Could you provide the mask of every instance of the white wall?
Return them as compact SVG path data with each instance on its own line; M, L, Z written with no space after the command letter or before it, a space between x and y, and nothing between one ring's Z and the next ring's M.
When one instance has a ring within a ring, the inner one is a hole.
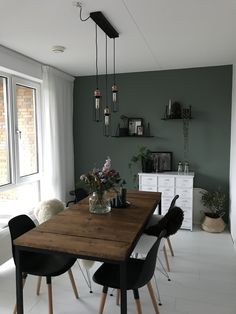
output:
M232 94L232 103L231 124L231 142L230 163L230 223L231 233L234 243L235 247L236 245L236 64L234 65L233 66L233 73Z
M0 45L0 71L1 71L17 75L23 76L26 78L42 81L42 72L41 63L38 62L25 56Z

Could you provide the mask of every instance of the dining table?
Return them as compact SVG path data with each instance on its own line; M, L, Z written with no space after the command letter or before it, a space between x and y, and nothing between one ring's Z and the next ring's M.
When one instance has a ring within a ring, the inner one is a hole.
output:
M46 253L55 252L73 257L91 260L118 264L120 268L120 286L121 294L120 313L127 314L127 303L126 270L127 261L153 213L161 201L161 192L146 192L135 190L127 190L127 204L122 208L112 208L110 212L105 214L95 214L89 212L88 197L64 210L47 221L37 226L14 240L15 252L16 274L16 288L17 314L24 314L21 262L21 254L26 251Z

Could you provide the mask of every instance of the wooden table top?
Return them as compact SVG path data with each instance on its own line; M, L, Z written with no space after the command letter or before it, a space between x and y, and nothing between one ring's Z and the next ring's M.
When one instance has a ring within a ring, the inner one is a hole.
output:
M113 208L111 212L106 214L90 214L88 207L88 198L82 201L54 216L49 220L26 233L15 240L14 243L16 246L62 252L72 254L84 258L90 258L96 260L101 260L124 261L130 254L144 227L155 209L161 198L161 193L155 192L128 191L127 196L127 200L132 204L127 208Z

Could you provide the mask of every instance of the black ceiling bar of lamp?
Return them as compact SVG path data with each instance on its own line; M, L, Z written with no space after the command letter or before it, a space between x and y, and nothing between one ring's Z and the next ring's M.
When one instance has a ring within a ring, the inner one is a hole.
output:
M90 14L90 18L104 31L109 38L115 38L119 37L119 34L105 17L101 11L97 11L95 12L91 12Z

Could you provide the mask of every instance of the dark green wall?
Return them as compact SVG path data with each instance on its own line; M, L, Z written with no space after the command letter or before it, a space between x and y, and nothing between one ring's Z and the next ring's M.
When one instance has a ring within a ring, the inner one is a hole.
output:
M183 161L183 127L182 120L170 121L161 120L169 98L186 106L191 105L193 118L190 122L189 135L189 151L188 158L191 170L195 172L195 186L210 189L214 189L221 185L224 190L228 190L229 172L230 138L231 108L232 66L219 66L214 67L135 73L121 74L117 75L117 83L119 87L120 105L120 112L112 115L113 134L115 130L121 113L130 117L143 117L146 122L150 122L151 132L155 137L151 138L107 138L103 136L102 123L92 122L92 107L93 101L92 97L95 86L95 80L94 76L76 78L74 92L74 132L75 154L75 176L77 181L82 173L86 172L95 166L100 167L107 156L111 157L113 166L127 181L130 188L132 181L128 166L129 160L137 151L139 146L146 146L153 151L173 151L173 165L175 170L179 160ZM100 80L100 85L104 91L104 76Z

